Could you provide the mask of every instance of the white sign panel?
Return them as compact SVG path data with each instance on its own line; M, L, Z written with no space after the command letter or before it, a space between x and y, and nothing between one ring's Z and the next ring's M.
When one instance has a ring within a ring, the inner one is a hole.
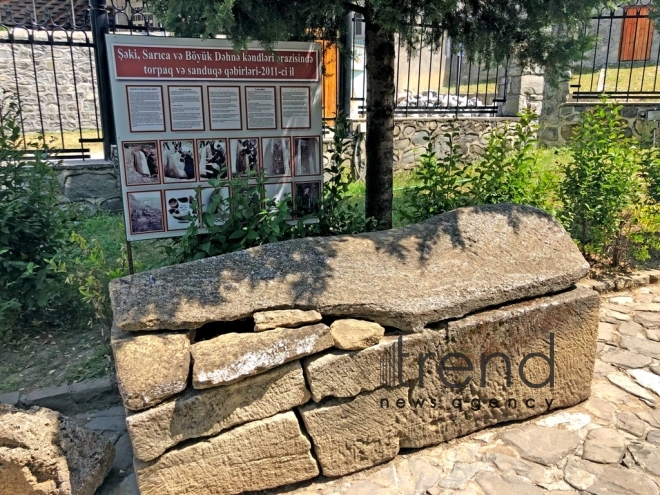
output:
M189 215L198 216L208 211L214 193L226 198L234 194L228 186L217 192L209 186L209 180L247 177L252 170L266 178L265 197L279 200L292 196L300 207L295 215L302 216L317 213L322 195L322 114L321 53L319 45L311 43L280 43L271 53L254 44L237 54L227 40L205 40L107 35L109 57L127 235L128 240L182 236L190 224ZM216 224L222 224L231 212L216 211ZM201 212L193 208L194 199L201 205Z

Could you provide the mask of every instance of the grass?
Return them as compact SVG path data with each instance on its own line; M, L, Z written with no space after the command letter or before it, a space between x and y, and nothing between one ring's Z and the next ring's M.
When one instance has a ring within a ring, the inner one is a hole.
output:
M615 64L608 66L606 70L586 71L573 75L570 84L573 85L581 84L579 91L586 92L595 92L600 91L599 86L599 79L602 73L604 80L600 81L603 90L608 92L617 91L639 91L653 92L654 91L660 91L660 81L656 77L660 68L654 64L647 64L645 67L643 62L622 62L621 65ZM571 88L572 92L578 88Z
M103 142L80 143L81 133L83 138L88 139L99 138L97 130L84 130L82 131L67 131L63 132L55 131L48 131L45 133L44 140L47 145L52 148L75 149L80 149L82 147L90 149L90 155L93 157L103 157ZM35 149L35 145L31 144L39 141L40 133L26 133L25 140L28 144L28 149Z

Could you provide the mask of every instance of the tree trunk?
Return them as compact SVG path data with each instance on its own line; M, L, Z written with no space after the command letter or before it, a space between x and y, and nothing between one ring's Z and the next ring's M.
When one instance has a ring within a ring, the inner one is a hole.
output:
M380 229L392 229L393 173L393 138L395 93L394 70L395 52L394 35L386 32L377 24L372 21L373 16L367 3L365 42L367 87L366 104L367 109L366 126L366 181L365 210L367 218L372 217L377 221Z

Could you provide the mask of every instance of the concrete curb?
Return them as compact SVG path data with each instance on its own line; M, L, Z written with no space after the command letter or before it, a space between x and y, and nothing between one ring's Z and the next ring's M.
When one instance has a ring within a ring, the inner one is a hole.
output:
M12 392L0 395L0 403L7 403L20 408L29 408L35 406L45 407L69 416L89 411L102 410L122 404L114 375L109 375L102 378L84 381L72 384L66 384L34 390L27 392Z

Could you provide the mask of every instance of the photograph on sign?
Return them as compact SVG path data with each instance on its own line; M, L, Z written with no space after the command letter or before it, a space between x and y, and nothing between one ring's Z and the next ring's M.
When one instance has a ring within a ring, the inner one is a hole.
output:
M163 166L164 183L174 183L195 181L195 168L194 145L193 140L169 140L165 141L161 141L161 159Z
M210 120L210 130L242 130L241 109L241 98L239 86L207 86Z
M230 160L231 164L231 173L233 178L240 177L244 177L248 176L249 172L259 172L259 138L246 138L244 139L231 139L230 144L231 156Z
M263 202L260 194L254 186L239 186L232 188L231 195L234 201L232 202L234 207L232 214L245 216L245 208L260 209Z
M205 128L204 122L203 105L202 86L168 86L171 131L203 131Z
M276 116L275 91L275 86L267 87L256 87L248 86L245 88L246 96L247 118L247 130L272 129L277 129Z
M295 175L300 176L319 175L321 171L319 151L319 145L320 141L318 137L312 137L307 136L303 137L293 137L295 156Z
M292 185L289 181L284 183L273 183L264 185L266 199L272 199L279 203L287 199L292 202ZM288 220L292 218L287 218Z
M130 230L131 234L144 234L164 231L163 205L162 204L161 191L137 191L127 193L127 199L128 209L130 213Z
M297 216L300 217L307 215L318 213L320 209L321 193L321 181L315 181L313 182L298 182L294 184L294 203Z
M291 158L290 139L287 137L271 137L269 138L262 138L262 148L263 152L262 169L266 177L286 177L291 175Z
M199 179L205 181L212 179L228 179L228 152L226 139L214 139L212 140L197 140L197 159L199 166Z
M280 89L280 104L281 108L280 112L282 129L307 129L311 128L310 88L308 86L290 87L281 86Z
M165 132L165 122L163 106L163 95L162 86L132 86L128 85L126 88L129 122L130 132Z
M157 141L152 141L122 142L124 158L124 164L126 185L131 186L147 184L160 184L160 179Z
M224 200L229 198L229 187L215 188L209 188L201 188L201 201L202 211L205 215L210 213L214 215L214 225L221 225L226 222L230 214L227 203L220 200L216 201L217 206L215 207L213 212L211 212L211 207L214 200L218 196Z
M167 225L167 230L186 230L191 224L189 216L197 217L197 213L193 207L193 202L196 196L196 189L177 189L175 190L165 190L165 198Z

